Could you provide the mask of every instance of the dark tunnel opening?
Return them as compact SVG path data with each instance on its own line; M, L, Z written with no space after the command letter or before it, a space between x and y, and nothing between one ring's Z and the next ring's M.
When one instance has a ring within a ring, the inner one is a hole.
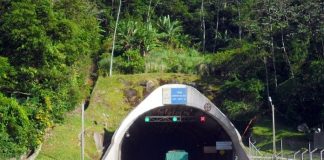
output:
M223 141L231 141L224 129L219 125L217 121L208 114L203 111L187 106L165 106L150 111L144 114L137 119L129 129L123 139L121 149L121 160L166 160L166 152L175 150L184 151L188 153L189 160L207 160L214 159L223 160L232 159L233 155L232 150L216 150L216 142Z

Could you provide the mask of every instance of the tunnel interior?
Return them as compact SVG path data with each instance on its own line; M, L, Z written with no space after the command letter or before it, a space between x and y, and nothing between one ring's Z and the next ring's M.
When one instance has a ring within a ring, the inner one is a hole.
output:
M205 112L196 108L185 106L163 106L147 112L139 117L130 127L128 131L124 136L121 147L121 160L166 160L166 152L177 150L184 151L188 153L189 160L205 160L216 159L220 160L224 159L232 159L233 155L233 150L216 150L216 141L232 141L228 135L215 119Z

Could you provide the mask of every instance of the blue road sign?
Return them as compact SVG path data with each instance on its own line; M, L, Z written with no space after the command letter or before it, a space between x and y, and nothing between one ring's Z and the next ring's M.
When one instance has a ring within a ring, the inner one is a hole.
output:
M171 104L185 104L183 105L187 104L187 88L171 88Z

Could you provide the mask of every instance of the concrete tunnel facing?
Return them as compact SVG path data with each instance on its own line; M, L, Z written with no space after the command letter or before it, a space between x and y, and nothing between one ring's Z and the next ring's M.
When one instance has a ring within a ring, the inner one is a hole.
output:
M199 160L212 159L227 160L234 159L245 160L249 159L242 143L240 135L234 126L224 114L202 94L197 90L190 86L178 84L170 84L159 87L155 90L147 97L124 119L119 128L115 132L110 145L103 158L105 160L153 160L164 160L168 151L183 151L188 152L188 160Z

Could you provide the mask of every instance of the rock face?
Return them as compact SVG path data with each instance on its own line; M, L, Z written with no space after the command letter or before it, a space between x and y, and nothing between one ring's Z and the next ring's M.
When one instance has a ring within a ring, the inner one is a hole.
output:
M126 101L132 105L133 105L137 104L140 98L138 94L138 91L132 88L131 88L124 90L124 94L126 98Z
M94 136L93 134L94 138L93 136L94 139L97 150L97 151L101 152L104 148L104 143L103 145L104 139L104 138L102 134L100 133L94 132Z
M145 96L152 92L158 85L152 81L150 80L149 79L146 83L145 88L145 95L144 93Z
M179 80L175 79L177 78L172 78L170 79L158 79L160 87L161 86L167 84L180 84Z
M128 88L126 89L124 89L124 93L125 99L126 102L133 106L137 105L140 101L141 99L149 95L153 90L162 85L167 84L177 84L181 83L175 78L170 78L168 79L162 79L144 80L140 81L136 84L132 84L132 83L127 81L123 81L124 85ZM142 91L139 91L133 88L138 88L138 86L142 87Z
M156 88L159 86L159 82L156 82L152 80L144 80L146 81L142 81L138 84L144 88L143 91L143 96L145 97L149 94Z

